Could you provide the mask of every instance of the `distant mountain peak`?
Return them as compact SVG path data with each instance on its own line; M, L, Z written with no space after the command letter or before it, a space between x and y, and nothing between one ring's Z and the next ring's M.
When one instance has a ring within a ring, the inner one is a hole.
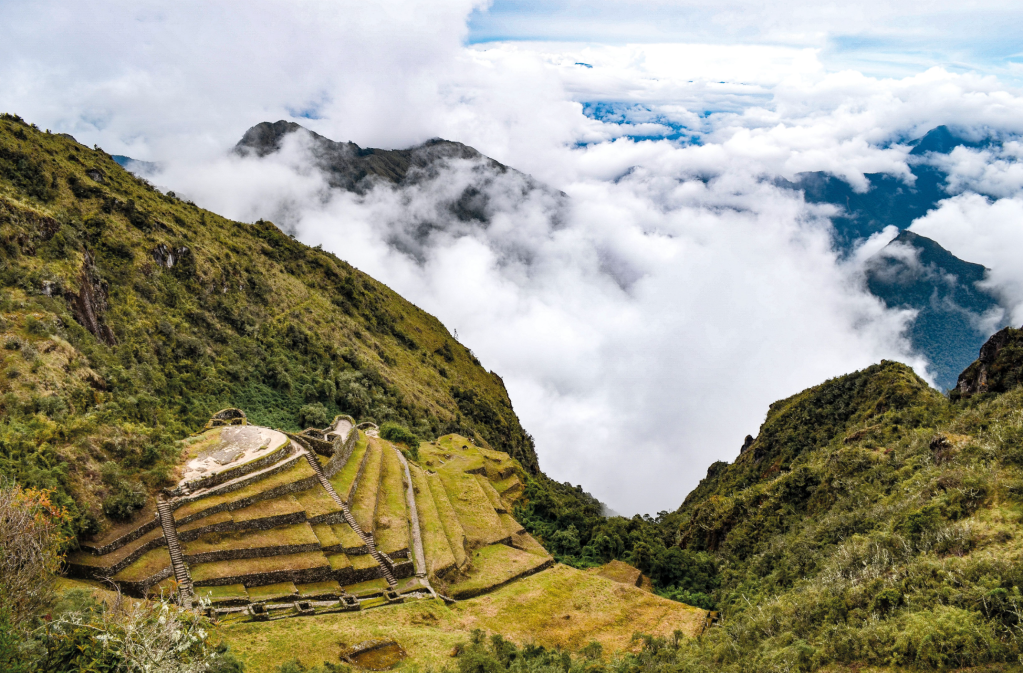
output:
M917 313L907 333L914 348L928 359L937 384L942 390L956 386L957 375L974 359L975 354L988 335L982 327L999 305L998 300L978 283L986 278L987 270L984 266L960 259L931 239L908 230L904 230L886 246L867 261L865 270L868 289L889 307L915 309ZM913 256L894 254L899 247L912 249Z
M333 187L360 193L367 191L377 179L394 184L413 184L436 173L438 166L452 160L479 160L500 173L508 171L507 167L462 143L436 138L406 149L392 150L359 147L356 143L334 141L293 122L282 120L275 122L262 122L248 129L233 150L243 156L265 157L279 151L289 135L300 132L308 134L311 152L317 166L326 174L328 183Z
M919 139L910 154L914 156L920 156L932 152L946 155L959 146L973 147L974 148L987 146L991 142L987 140L976 141L954 131L945 125L940 125L929 131Z

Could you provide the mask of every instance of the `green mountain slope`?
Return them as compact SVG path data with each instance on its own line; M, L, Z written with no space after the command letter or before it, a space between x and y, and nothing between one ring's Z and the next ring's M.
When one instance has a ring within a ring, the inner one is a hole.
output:
M830 662L950 668L994 662L1016 662L1023 650L1023 551L1020 522L1023 509L1023 390L1017 388L1000 396L984 395L952 405L901 364L884 363L828 382L773 405L759 435L732 464L715 463L698 489L688 496L673 522L680 546L714 555L720 585L714 596L726 620L696 657L749 670L810 670Z
M174 440L200 428L212 412L227 406L243 407L253 422L292 430L324 423L339 411L379 422L396 420L426 439L456 431L513 455L531 472L539 470L531 439L520 425L500 378L489 372L431 316L332 254L302 245L267 222L236 223L157 190L123 170L108 154L79 145L69 136L45 133L11 115L0 116L0 337L2 361L0 379L0 472L29 485L58 489L62 503L74 508L80 531L102 525L105 512L125 515L141 505L145 492L165 485L179 456Z

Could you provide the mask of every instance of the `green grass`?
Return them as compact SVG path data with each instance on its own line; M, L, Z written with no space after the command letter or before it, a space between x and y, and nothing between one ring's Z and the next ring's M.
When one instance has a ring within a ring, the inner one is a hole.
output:
M262 500L245 507L230 511L231 516L234 521L239 523L296 513L304 511L302 504L297 499L293 493L271 499Z
M191 575L194 582L199 583L229 577L239 576L283 570L295 570L330 567L326 558L321 552L303 552L303 553L197 564L190 566Z
M508 513L508 506L503 502L500 495L491 483L486 476L476 474L476 478L482 490L487 497L495 511L499 513Z
M318 539L310 525L306 523L275 527L271 529L233 532L221 532L209 533L195 540L183 543L183 550L186 555L193 555L207 552L246 549L257 549L296 545L317 544Z
M431 469L463 472L471 470L486 469L485 460L476 447L463 437L452 434L441 437L435 442L431 444L421 445L420 450L421 464Z
M359 596L386 591L389 585L384 578L378 578L351 585L346 586L345 590L352 595Z
M340 544L340 540L330 524L313 524L312 529L321 546L325 548L332 547Z
M274 584L252 587L248 587L247 590L250 600L254 602L276 600L295 597L299 594L296 585L291 582L283 582Z
M366 465L350 507L353 517L363 531L368 532L373 531L377 500L380 489L380 479L383 455L383 450L379 439L370 438Z
M171 566L169 553L167 547L160 547L144 554L138 559L115 575L114 579L120 581L142 581Z
M473 570L469 579L448 586L451 597L458 599L478 595L528 573L543 565L549 559L504 545L497 544L480 548L473 552L472 562Z
M326 556L333 570L341 570L352 567L352 563L349 557L342 553L337 553Z
M313 597L327 595L327 594L336 595L340 594L341 588L337 581L332 580L323 582L300 584L296 585L299 596L304 597Z
M438 474L467 539L470 548L488 545L506 537L503 524L474 475L464 474L441 470Z
M329 480L342 500L348 503L352 495L351 490L362 463L366 456L368 448L368 437L359 430L358 438L350 456L342 469Z
M280 473L275 474L234 491L220 494L215 494L186 503L174 511L174 520L179 521L192 515L197 514L223 504L235 503L244 499L261 494L273 488L316 476L312 468L305 459L298 459L293 466Z
M411 577L409 578L401 579L397 581L396 590L399 592L404 593L420 589L425 589L425 583L421 578L415 577Z
M348 523L342 523L338 524L333 524L333 531L345 549L356 549L364 546L365 544L359 536L354 531Z
M528 552L539 556L546 557L550 556L547 550L541 545L528 533L522 533L513 536L512 542L514 546Z
M408 511L404 481L404 468L395 450L391 445L381 441L383 453L380 487L377 501L374 534L377 547L382 553L390 554L400 550L410 549Z
M455 566L455 559L453 555L425 473L418 465L410 465L410 469L420 526L420 531L428 574L433 577L448 571Z
M176 526L178 533L189 531L195 529L235 521L230 511L223 511L206 516L186 524Z
M211 587L203 587L195 589L195 594L197 598L207 598L214 603L233 600L250 600L248 592L243 584L228 585Z
M439 475L434 474L426 476L437 512L449 544L449 549L453 556L458 567L462 567L468 561L465 549L466 536L455 510L452 505Z
M514 499L518 497L525 488L517 475L512 475L504 479L492 483L494 487L504 498Z
M359 555L349 555L348 559L352 562L352 567L358 570L362 570L373 567L378 565L372 556L368 554L361 554Z
M459 663L450 656L455 644L467 641L472 630L478 628L487 633L502 633L519 644L531 643L550 649L576 651L594 640L602 644L606 653L630 649L633 632L669 637L675 629L694 636L702 626L706 612L564 566L557 566L478 597L448 606L439 600L408 601L402 604L358 613L339 613L261 623L240 623L220 627L217 632L251 671L271 671L295 657L308 666L337 659L338 640L349 645L375 638L396 639L409 654L409 659L397 670L443 670ZM370 583L379 591L387 587L381 579Z
M507 535L513 535L524 532L524 527L509 514L503 513L498 514L498 515L503 525L504 530Z
M320 516L340 511L340 509L326 491L319 483L312 488L292 494L305 511L307 519L311 519Z

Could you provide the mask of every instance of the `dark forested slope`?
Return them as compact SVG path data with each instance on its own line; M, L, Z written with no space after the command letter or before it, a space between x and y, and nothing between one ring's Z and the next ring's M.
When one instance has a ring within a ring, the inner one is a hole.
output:
M500 377L483 369L472 353L453 339L439 321L330 253L300 244L268 222L236 223L157 190L123 170L108 154L78 144L71 137L43 132L11 115L0 116L0 447L0 472L29 485L57 489L61 503L73 508L79 531L102 525L105 512L124 515L142 504L146 492L165 484L178 455L174 441L202 426L212 412L229 405L243 408L253 422L290 429L322 424L339 411L375 421L397 420L425 438L456 431L510 453L532 472L539 470L531 438L520 426Z

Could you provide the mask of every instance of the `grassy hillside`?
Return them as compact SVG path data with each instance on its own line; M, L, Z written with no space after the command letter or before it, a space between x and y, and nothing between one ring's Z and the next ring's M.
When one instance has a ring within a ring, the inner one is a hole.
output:
M254 423L290 429L323 424L337 412L348 412L360 420L398 421L425 438L456 431L515 456L531 473L538 470L531 439L519 425L500 377L485 370L471 352L454 340L440 322L331 253L301 245L268 222L236 223L157 190L123 170L108 154L79 145L70 137L41 131L11 115L0 116L0 395L0 472L28 485L58 489L60 503L73 508L77 531L96 529L110 516L126 516L143 504L145 493L165 484L178 452L173 441L198 429L214 410L227 406L242 407Z
M977 397L954 405L928 388L906 366L884 363L828 382L773 405L756 441L731 465L717 463L676 515L673 528L681 547L712 554L720 570L715 598L725 618L694 654L700 660L752 670L811 670L828 662L949 668L997 662L1016 662L1023 651L1023 549L1020 523L1023 507L1023 390Z

